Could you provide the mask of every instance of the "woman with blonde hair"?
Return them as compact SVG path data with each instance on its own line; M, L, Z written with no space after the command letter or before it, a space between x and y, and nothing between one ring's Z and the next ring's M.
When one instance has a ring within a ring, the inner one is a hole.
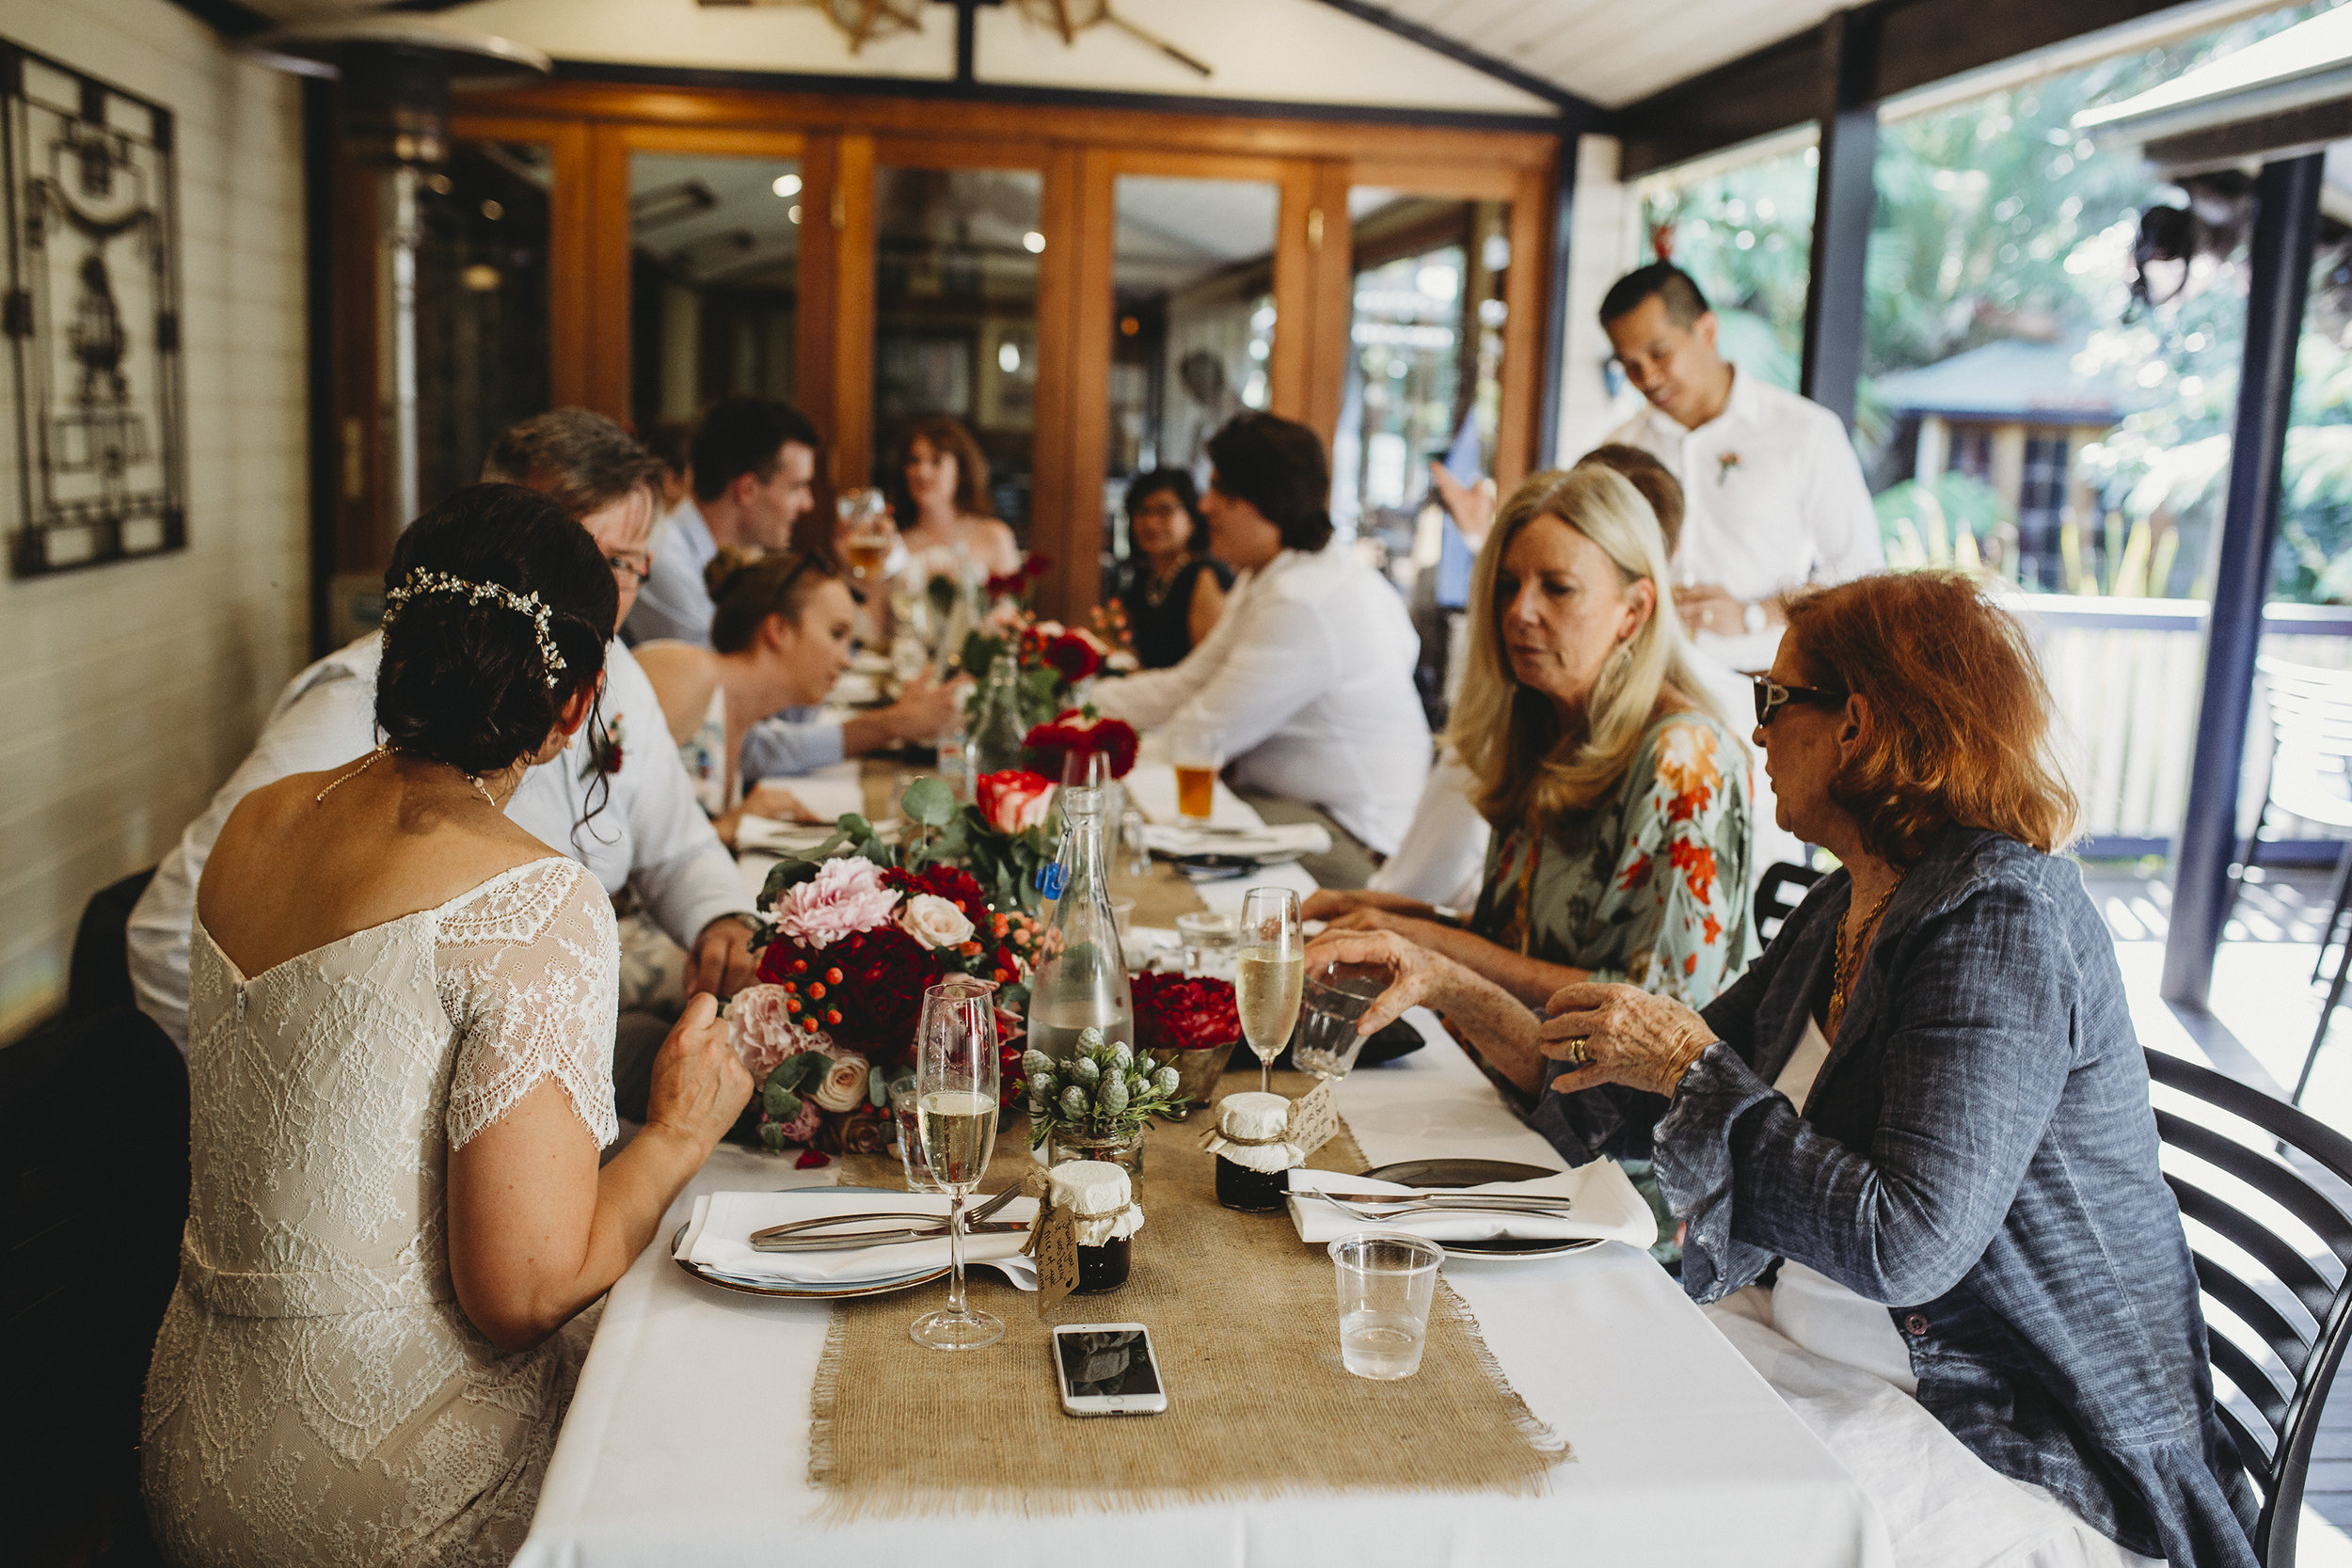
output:
M1317 895L1307 912L1331 921L1309 958L1385 964L1392 982L1364 1016L1367 1034L1416 1005L1433 1006L1556 1142L1565 1131L1549 1124L1537 1008L1560 987L1587 980L1622 981L1702 1005L1735 974L1748 957L1746 752L1711 707L1691 666L1685 634L1665 602L1666 555L1655 515L1630 482L1601 465L1588 463L1531 477L1506 501L1474 567L1470 610L1473 641L1447 739L1473 778L1472 801L1494 829L1478 908L1466 918L1391 894Z

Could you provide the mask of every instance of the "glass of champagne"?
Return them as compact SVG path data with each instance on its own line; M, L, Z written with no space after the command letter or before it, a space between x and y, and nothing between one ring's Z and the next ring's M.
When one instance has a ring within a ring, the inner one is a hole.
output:
M965 1300L962 1248L964 1202L984 1174L991 1156L997 1119L999 1075L993 985L961 975L926 989L916 1041L916 1125L922 1151L933 1181L950 1194L951 1285L946 1307L917 1318L909 1330L915 1343L939 1350L966 1350L993 1344L1004 1337L1004 1323L993 1315L969 1309Z
M1241 915L1235 972L1236 1000L1244 1035L1262 1066L1262 1091L1270 1092L1270 1065L1290 1038L1300 1011L1304 974L1303 942L1296 895L1286 888L1260 887L1247 892Z

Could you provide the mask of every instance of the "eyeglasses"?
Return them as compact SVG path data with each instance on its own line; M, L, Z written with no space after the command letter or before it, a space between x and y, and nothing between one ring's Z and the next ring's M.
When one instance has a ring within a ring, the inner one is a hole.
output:
M1773 680L1767 674L1756 673L1752 675L1756 728L1768 728L1776 712L1790 702L1800 701L1827 708L1840 707L1848 699L1850 693L1833 689L1784 685Z
M641 584L649 578L652 562L649 553L638 553L606 557L608 565L617 578L627 574Z

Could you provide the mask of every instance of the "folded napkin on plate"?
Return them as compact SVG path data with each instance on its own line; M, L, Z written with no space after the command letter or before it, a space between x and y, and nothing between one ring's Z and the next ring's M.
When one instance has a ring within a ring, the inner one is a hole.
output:
M946 1239L834 1251L771 1253L756 1251L750 1243L751 1233L776 1225L828 1216L891 1212L937 1213L944 1222L950 1201L942 1195L818 1189L779 1192L723 1192L697 1197L691 1216L675 1249L676 1257L733 1277L762 1282L814 1284L884 1277L948 1265L951 1243ZM986 1262L1000 1267L1022 1290L1035 1289L1035 1267L1020 1254L1025 1232L1007 1232L967 1237L964 1248L966 1264ZM994 1221L1030 1221L1036 1212L1036 1200L1023 1196L990 1217ZM882 1229L912 1222L879 1220L866 1228Z
M1571 1239L1588 1237L1622 1241L1645 1250L1657 1241L1656 1220L1647 1204L1614 1161L1602 1159L1580 1168L1532 1180L1444 1190L1459 1196L1487 1194L1569 1198L1572 1206L1563 1214L1535 1214L1464 1209L1457 1212L1423 1211L1376 1224L1438 1241ZM1315 1169L1291 1169L1289 1212L1303 1242L1323 1244L1343 1234L1366 1228L1369 1224L1330 1204L1299 1195L1302 1188L1325 1189L1343 1197L1397 1195L1423 1190L1365 1177Z
M1177 825L1146 825L1145 843L1152 851L1173 857L1205 854L1225 854L1262 857L1327 853L1332 846L1328 832L1316 823L1242 828L1199 827Z

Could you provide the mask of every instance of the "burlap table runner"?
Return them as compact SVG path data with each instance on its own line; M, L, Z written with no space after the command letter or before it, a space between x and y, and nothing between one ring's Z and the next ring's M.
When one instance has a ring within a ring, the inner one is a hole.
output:
M907 1325L944 1297L945 1283L899 1295L835 1304L814 1393L810 1480L831 1496L830 1514L841 1519L1000 1509L1038 1514L1311 1492L1383 1491L1540 1492L1568 1447L1534 1418L1493 1360L1462 1302L1440 1280L1421 1370L1409 1380L1377 1384L1346 1373L1340 1357L1332 1267L1323 1249L1301 1244L1285 1213L1238 1214L1216 1203L1213 1157L1198 1148L1205 1117L1151 1132L1139 1194L1148 1220L1135 1240L1130 1283L1110 1295L1067 1297L1041 1322L1035 1302L983 1270L970 1277L972 1301L1007 1323L1005 1341L978 1352L942 1354L914 1344ZM1152 1327L1170 1408L1152 1417L1074 1419L1062 1413L1048 1357L1051 1323L1137 1320ZM1031 1164L1018 1121L1003 1134L985 1188L1015 1183ZM1321 1168L1360 1172L1366 1162L1345 1129L1309 1163ZM844 1182L903 1186L895 1164L862 1156L845 1162ZM1219 1095L1258 1087L1255 1068L1226 1075ZM1276 1088L1295 1098L1312 1085L1305 1075L1277 1074Z

